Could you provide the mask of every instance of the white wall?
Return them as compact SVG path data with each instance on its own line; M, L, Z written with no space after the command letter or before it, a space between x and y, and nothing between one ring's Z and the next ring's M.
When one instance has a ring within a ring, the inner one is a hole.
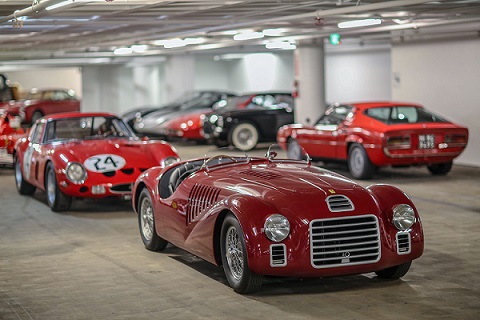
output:
M392 50L392 77L394 77L392 92L393 99L418 102L433 111L469 128L469 143L463 154L454 163L480 166L480 91L479 87L480 65L480 43L478 39L443 42L433 42L409 44L394 44Z
M254 53L245 55L242 59L231 60L228 70L231 88L236 92L243 93L274 90L275 91L286 91L291 92L294 78L293 59L293 54Z
M325 66L326 101L329 103L338 102L345 102L381 100L391 100L391 72L390 49L383 47L372 49L361 49L354 51L326 51Z

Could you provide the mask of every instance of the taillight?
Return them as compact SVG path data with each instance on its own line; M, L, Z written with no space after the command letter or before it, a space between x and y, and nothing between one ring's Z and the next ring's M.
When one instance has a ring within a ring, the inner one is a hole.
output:
M445 137L445 143L467 143L467 135L461 134L447 134Z
M392 136L387 138L387 140L386 145L388 149L406 149L411 148L411 140L410 136L406 135L404 136Z

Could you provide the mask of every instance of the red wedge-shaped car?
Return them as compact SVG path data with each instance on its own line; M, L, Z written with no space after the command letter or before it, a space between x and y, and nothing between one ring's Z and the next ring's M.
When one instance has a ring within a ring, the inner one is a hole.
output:
M422 105L398 102L363 102L357 103L331 105L314 125L307 126L296 124L284 126L277 131L277 142L287 151L290 158L299 159L304 158L303 149L314 159L325 162L332 161L347 161L350 172L355 179L370 179L379 167L386 166L400 167L411 166L427 166L430 172L435 175L443 175L448 173L452 166L453 159L460 155L467 146L468 138L468 129L445 119L427 110Z

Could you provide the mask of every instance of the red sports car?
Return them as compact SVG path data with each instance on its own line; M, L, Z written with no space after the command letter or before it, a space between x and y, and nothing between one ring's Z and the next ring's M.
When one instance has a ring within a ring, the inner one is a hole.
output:
M313 166L307 161L283 159L276 159L276 153L269 150L265 158L223 155L181 162L165 168L159 167L148 169L135 182L132 195L133 207L137 213L141 238L146 248L155 251L163 250L168 242L210 262L223 267L227 280L236 292L249 293L259 289L264 275L279 276L311 277L337 276L375 272L379 277L396 279L406 274L413 260L421 256L424 249L424 239L421 222L417 210L409 197L396 187L385 185L374 185L366 188L338 174Z
M80 112L80 103L73 90L65 89L32 89L23 100L17 101L12 101L1 108L5 109L9 114L18 115L22 118L22 123L32 124L41 117L55 113L70 112Z
M5 113L0 112L0 165L6 165L11 166L13 162L13 154L14 146L17 140L26 135L25 131L20 125L20 121L19 117L14 117L9 115Z
M201 141L205 139L202 133L203 131L203 119L206 113L211 112L212 109L202 109L198 110L194 110L190 112L184 114L167 121L158 126L159 131L163 130L164 136L172 138L181 138L191 140Z
M83 198L130 197L133 182L142 172L153 166L164 167L179 160L175 148L162 141L147 141L139 140L122 120L110 113L64 113L42 118L35 123L28 136L16 142L14 158L16 186L20 194L28 195L33 193L36 188L46 191L48 205L55 211L69 210L73 197Z
M295 124L281 127L277 133L277 142L288 151L289 158L300 159L304 157L303 149L315 160L324 161L347 161L350 172L355 179L368 179L372 177L378 167L385 166L402 167L416 165L426 165L431 173L435 175L444 175L450 171L453 159L460 155L466 147L468 140L468 128L458 125L430 112L420 105L397 102L364 102L348 104L337 104L330 106L322 117L312 126L306 126Z

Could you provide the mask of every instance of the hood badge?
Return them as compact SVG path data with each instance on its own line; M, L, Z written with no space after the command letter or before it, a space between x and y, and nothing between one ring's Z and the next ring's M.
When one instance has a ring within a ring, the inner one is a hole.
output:
M329 189L328 191L330 194L334 194L337 192L333 189Z

